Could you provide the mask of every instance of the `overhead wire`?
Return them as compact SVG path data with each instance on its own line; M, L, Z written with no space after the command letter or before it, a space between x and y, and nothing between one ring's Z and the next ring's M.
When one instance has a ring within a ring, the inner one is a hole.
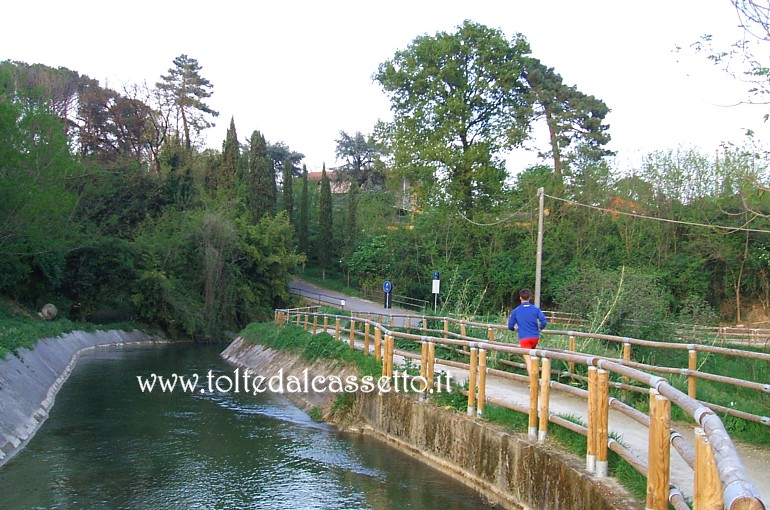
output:
M474 225L484 227L495 226L508 221L518 214L526 208L532 205L534 199L530 197L530 200L524 204L521 208L502 219L491 223L480 223L470 219L460 210L458 208L458 212L463 219Z
M729 226L712 224L708 224L650 216L632 212L621 211L582 203L571 200L545 194L544 196L551 199L569 204L614 214L675 224L716 229L727 230L733 232L742 232L765 233L770 234L770 230ZM760 215L755 215L755 217L745 223L745 225Z

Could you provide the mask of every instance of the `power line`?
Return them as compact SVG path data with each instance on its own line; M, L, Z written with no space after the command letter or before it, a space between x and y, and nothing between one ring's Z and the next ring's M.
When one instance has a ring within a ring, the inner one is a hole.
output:
M678 220L655 217L636 213L620 211L582 203L567 199L552 196L545 194L547 198L578 206L605 212L638 218L642 219L646 219L675 224L708 228L728 230L732 232L745 231L743 232L765 233L770 234L770 230L758 229L752 229L744 227L733 227L721 225L707 224ZM745 223L747 224L758 216L755 212L755 217Z
M483 227L494 226L498 225L505 222L509 220L518 214L523 210L528 207L532 204L533 200L531 197L530 200L526 203L520 208L516 211L508 216L498 221L491 223L479 223L472 220L466 217L461 210L457 209L461 217L470 223L474 225Z

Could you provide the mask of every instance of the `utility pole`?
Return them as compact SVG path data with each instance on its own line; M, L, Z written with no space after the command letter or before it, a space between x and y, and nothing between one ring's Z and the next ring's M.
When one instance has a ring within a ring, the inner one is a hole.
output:
M541 295L542 254L543 244L544 209L544 188L540 187L537 192L539 199L539 209L538 228L537 243L536 266L535 292L534 301L536 306L540 307Z

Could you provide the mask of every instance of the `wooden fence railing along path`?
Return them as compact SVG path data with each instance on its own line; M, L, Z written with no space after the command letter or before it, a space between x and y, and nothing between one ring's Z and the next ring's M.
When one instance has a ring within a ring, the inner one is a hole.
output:
M678 323L674 323L674 329L677 339L684 342L701 343L716 343L732 345L742 345L761 348L770 346L770 328L753 328L737 326L707 326ZM300 286L296 285L290 285L288 291L294 295L304 297L317 303L331 306L344 308L346 298L343 294L323 289L318 289L304 282L300 282L307 287ZM578 329L587 328L589 324L587 320L576 314L565 312L546 310L544 312L550 321L554 321L560 324ZM426 300L411 298L406 296L394 295L393 302L403 308L424 312L430 308L430 303ZM376 300L381 296L369 291L367 297Z
M736 411L697 400L693 397L698 379L710 379L770 394L770 386L697 371L697 356L700 351L770 361L770 355L704 345L665 343L568 331L550 330L549 335L569 337L570 348L565 350L525 349L496 340L497 331L506 329L504 325L478 323L445 317L374 314L341 315L322 313L318 307L275 310L275 321L282 324L293 323L314 333L326 332L382 362L382 376L392 379L396 355L419 360L421 387L427 396L436 383L434 376L436 364L462 367L469 371L468 415L483 414L487 402L494 403L528 414L528 433L534 440L545 441L550 422L587 437L586 468L597 477L607 477L608 451L612 450L647 478L646 509L667 510L669 503L679 510L690 508L681 491L671 485L671 446L693 471L693 509L761 510L767 508L744 466L737 450L715 410L722 412ZM688 377L688 393L680 391L666 379L650 372L668 372L672 368L643 365L630 360L632 347L651 345L668 349L687 349L690 365L673 372ZM649 428L646 447L647 457L643 458L610 437L608 425L610 408ZM519 405L491 399L486 394L488 376L529 382L529 405ZM584 426L551 412L551 389L586 399L587 422ZM533 369L529 377L489 367L487 361L490 353L533 356ZM622 343L624 356L618 359L582 354L574 349L578 337ZM680 409L697 424L693 445L671 427L671 404ZM649 394L649 412L642 412L609 395L610 387ZM567 376L587 381L587 390L553 380L553 362L565 363ZM468 363L436 359L436 349L440 346L467 352ZM397 339L414 342L418 352L397 351L394 344ZM736 416L770 426L770 418L738 412ZM577 366L584 366L586 375L578 374ZM444 326L440 329L429 329L430 324ZM621 381L609 381L612 374Z

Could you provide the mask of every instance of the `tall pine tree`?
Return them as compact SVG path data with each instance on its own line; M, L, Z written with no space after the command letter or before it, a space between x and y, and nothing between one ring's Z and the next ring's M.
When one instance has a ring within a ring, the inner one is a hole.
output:
M309 225L308 226L309 216L309 200L308 177L307 167L303 164L302 183L299 208L299 215L297 227L299 250L302 253L307 253L308 249Z
M319 208L319 234L317 250L318 256L323 278L325 279L326 270L331 267L332 258L333 254L332 250L333 244L333 224L332 201L330 182L324 164L322 170L321 190Z

